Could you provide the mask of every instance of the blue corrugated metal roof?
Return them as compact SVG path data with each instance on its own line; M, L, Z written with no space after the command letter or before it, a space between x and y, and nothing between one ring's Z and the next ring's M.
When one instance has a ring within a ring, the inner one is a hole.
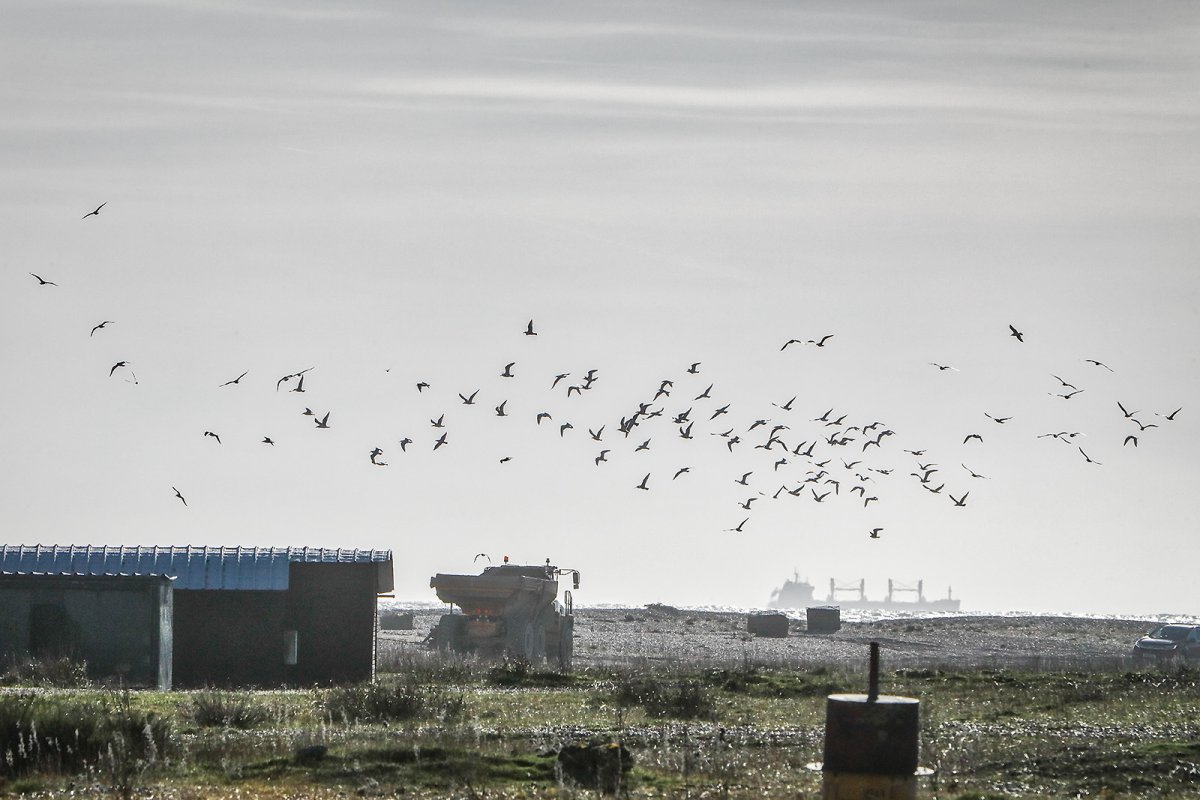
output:
M174 546L0 545L0 572L23 573L49 573L83 575L122 574L137 575L162 575L174 578L174 589L284 590L288 588L289 567L290 563L374 563L380 565L379 591L390 591L392 587L391 566L391 550L377 550L311 548Z

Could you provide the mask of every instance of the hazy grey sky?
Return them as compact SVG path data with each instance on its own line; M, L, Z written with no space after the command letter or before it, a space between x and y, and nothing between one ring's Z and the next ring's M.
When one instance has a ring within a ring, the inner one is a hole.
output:
M477 551L582 569L581 602L758 605L795 569L818 585L863 577L877 596L890 576L940 594L951 583L967 608L1195 614L1193 586L1176 562L1195 560L1200 317L1199 10L1193 3L447 3L150 2L6 3L0 41L0 202L4 217L0 336L6 403L0 419L0 537L7 543L323 545L393 548L399 598L431 599L429 574L468 569ZM877 447L827 445L831 432L878 421L896 432ZM822 502L787 495L825 460L840 490ZM616 428L666 380L675 386L626 440ZM777 423L788 448L817 439L813 458L754 448ZM691 406L695 439L682 439L670 418ZM912 476L918 463L938 463L931 495ZM434 453L432 419L445 412L448 445ZM593 367L600 378L582 397L564 393ZM303 395L277 379L310 366ZM329 430L317 430L303 408L331 414ZM1067 401L1054 374L1085 390ZM833 334L825 347L781 344ZM842 427L812 421L832 407ZM854 484L880 499L864 508ZM1079 431L1069 443L1039 435Z

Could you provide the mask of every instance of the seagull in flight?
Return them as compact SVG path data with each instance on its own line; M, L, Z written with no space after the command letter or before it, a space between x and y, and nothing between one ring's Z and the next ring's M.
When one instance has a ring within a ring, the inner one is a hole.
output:
M43 286L45 285L58 286L58 284L52 281L47 280L38 275L34 273L30 272L29 274L34 277L39 281L39 285Z
M460 398L464 404L470 405L474 404L474 399L478 393L479 390L477 388L469 397L465 396L461 393L458 394Z
M210 431L206 431L202 434L205 436L214 438L219 445L221 442L219 435Z
M877 527L869 530L869 538L876 539L880 538L879 534L885 529L881 527Z
M540 425L543 419L552 419L551 413L547 412L539 412L536 416L536 422Z
M534 330L534 324L532 318L528 323L526 328L523 334L529 336L534 336L538 335Z
M496 415L502 417L507 416L505 409L506 404L507 400L495 407Z
M681 467L674 475L672 480L677 479L681 475L690 472L690 467Z
M598 430L593 430L589 428L588 431L591 437L595 441L602 441L602 434L605 426L601 426Z
M972 478L983 479L987 479L987 477L977 473L972 470L964 464L961 464L963 468L968 471Z
M1010 330L1010 335L1016 338L1019 342L1023 342L1023 338L1024 334L1013 326L1014 325L1010 324L1008 326Z
M742 485L748 485L748 480L749 476L753 474L753 471L744 473L740 479L735 479L734 483L738 483Z
M448 444L447 439L447 433L442 433L438 440L435 443L433 449L435 451L444 445Z
M1111 372L1114 372L1111 367L1097 360L1093 359L1085 359L1085 362L1101 367Z
M695 400L710 398L710 393L713 387L713 384L710 384L703 392L694 399Z
M186 500L177 488L172 486L172 491L173 489L175 495L183 504L186 508L187 504Z
M515 365L516 362L511 362L506 364L503 371L500 375L501 377L510 378L515 377L511 370Z
M266 444L274 446L275 442L269 437L264 437L262 441L263 444Z
M276 390L278 390L281 384L289 381L293 378L302 378L305 373L312 370L314 368L308 368L299 372L286 375L280 378L277 382Z
M985 416L999 424L1003 424L1012 419L1012 417L994 417L985 411L984 414Z
M686 371L690 374L698 374L699 370L699 367L702 362L694 362Z
M481 557L486 558L490 564L492 560L489 555L485 553L477 553L473 559L473 563Z
M1169 421L1174 421L1174 417L1183 409L1180 407L1168 415L1156 414Z
M949 365L945 365L934 362L929 362L930 365L934 366L940 370L938 371L945 371L949 370L956 371L961 371L956 368Z
M974 438L983 443L983 438L981 435L973 433L966 436L963 441L963 444L965 444L970 440Z
M114 364L110 370L110 377L112 376L116 369L128 366L128 362L124 361L120 361Z
M569 422L565 422L560 425L560 439L564 436L566 430L573 429L573 425Z
M430 384L422 381L417 383L416 386L418 392L423 392L424 389L430 387Z
M950 498L954 503L955 506L960 507L965 507L966 503L967 496L969 495L969 492L963 494L961 498L956 498L951 494L948 493Z
M100 323L92 328L89 337L94 336L95 331L102 329L109 324L115 324L115 321L105 320Z
M612 451L608 449L603 449L598 456L595 457L594 462L597 466L602 462L607 462L607 454Z
M248 374L248 371L244 371L243 373L236 378L221 384L218 388L234 384L239 384L240 380Z
M1086 462L1091 464L1102 465L1102 462L1095 461L1091 458L1079 447L1079 451L1083 456L1085 458Z
M327 412L321 420L316 420L314 414L314 423L318 429L326 429L329 427L328 420L331 412Z
M1129 412L1123 405L1120 401L1116 401L1118 406L1124 415L1125 418L1132 418L1136 413L1140 413L1139 411Z
M807 343L816 345L818 347L824 347L827 340L833 337L835 334L828 334L817 340L808 340Z
M444 413L435 420L431 419L431 423L432 427L439 428L444 428Z
M648 480L650 476L650 473L647 473L642 480L635 488L644 490L648 490Z
M1138 440L1137 436L1133 435L1129 435L1124 438L1123 446L1128 446L1132 442L1136 449L1138 445Z
M734 528L726 529L726 532L743 532L743 526L748 522L749 518L750 517L744 518L740 524Z
M784 404L780 405L773 402L772 405L777 407L785 411L792 411L792 405L798 397L794 396Z
M785 342L780 349L781 353L785 349L792 344L803 343L802 340L792 338Z
M98 216L101 209L107 204L107 200L98 206L92 211L84 215L81 219L85 219L91 216Z

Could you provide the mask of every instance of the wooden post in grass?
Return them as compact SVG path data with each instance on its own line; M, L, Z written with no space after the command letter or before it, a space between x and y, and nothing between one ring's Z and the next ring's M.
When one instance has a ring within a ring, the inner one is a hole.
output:
M828 800L910 800L917 797L916 777L918 769L919 727L919 700L912 698L879 694L879 651L877 641L870 644L870 680L868 694L834 694L827 697L826 731L823 764L823 799Z

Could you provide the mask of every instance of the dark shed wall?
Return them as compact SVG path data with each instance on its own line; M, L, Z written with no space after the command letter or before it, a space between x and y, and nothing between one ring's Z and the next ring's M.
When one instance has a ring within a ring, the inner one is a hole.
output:
M63 657L86 662L89 676L100 680L119 681L127 685L171 688L171 588L167 579L150 577L14 575L0 577L0 660L8 662L30 658Z
M374 672L378 568L376 564L364 563L327 564L292 563L288 594L288 625L298 632L298 662L290 668L289 682L300 684L353 681L370 679Z
M286 593L281 591L237 591L177 590L174 599L174 678L179 687L280 685L285 682L283 659L283 634L286 609Z

